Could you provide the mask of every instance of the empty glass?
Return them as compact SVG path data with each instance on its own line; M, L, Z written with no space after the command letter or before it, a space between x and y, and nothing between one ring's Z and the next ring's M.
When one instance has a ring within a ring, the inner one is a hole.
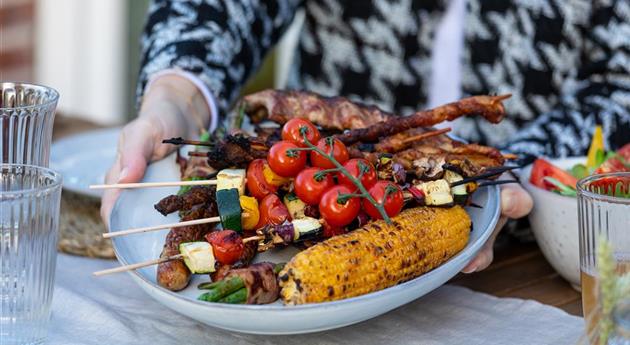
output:
M0 345L27 344L38 344L43 342L50 315L50 306L52 298L56 263L56 249L62 178L58 173L46 168L27 165L7 164L0 164Z
M0 82L0 163L14 163L35 165L48 167L49 157L55 111L59 95L54 89L43 86L22 83Z
M578 195L579 238L580 246L581 287L584 317L587 322L587 328L588 334L597 333L597 326L602 314L597 261L597 250L600 245L599 241L604 240L610 243L616 267L616 274L620 275L630 271L630 173L609 173L590 176L579 181L577 185Z

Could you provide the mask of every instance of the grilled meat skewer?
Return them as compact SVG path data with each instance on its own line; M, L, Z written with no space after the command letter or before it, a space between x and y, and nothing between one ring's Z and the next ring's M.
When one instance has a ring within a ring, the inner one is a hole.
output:
M506 113L501 101L507 99L511 95L491 96L473 96L429 110L421 111L405 116L395 116L374 106L369 106L353 102L343 97L323 97L311 92L299 91L265 90L260 92L248 95L243 98L244 109L254 123L269 120L282 124L293 118L304 118L323 128L340 130L341 131L351 129L338 138L348 145L357 142L375 142L381 137L386 137L412 128L423 127L428 127L444 121L451 121L462 116L481 116L492 123L499 123Z
M346 129L361 128L367 127L392 118L392 114L383 111L376 107L359 104L342 97L324 97L311 92L303 91L289 91L269 89L245 96L242 101L245 106L245 111L249 116L253 123L258 123L264 120L270 120L277 123L282 124L293 118L306 118L315 124L327 129L335 129L341 131Z
M463 116L481 116L491 123L497 123L501 121L505 115L505 110L501 101L510 97L510 95L503 95L499 96L474 96L428 110L417 112L408 116L398 117L394 117L389 119L367 127L352 129L336 137L347 145L358 142L377 142L379 138L386 137L414 128L432 126L445 121L451 121Z

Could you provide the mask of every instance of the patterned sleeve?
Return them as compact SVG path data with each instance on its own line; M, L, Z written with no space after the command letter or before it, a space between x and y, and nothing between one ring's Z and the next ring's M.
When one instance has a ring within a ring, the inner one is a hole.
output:
M201 80L217 100L219 111L222 115L237 97L242 86L247 79L260 65L265 54L279 38L292 20L302 0L153 0L149 8L148 15L141 41L141 69L137 88L138 104L151 76L166 69L179 69L192 73Z
M534 155L559 156L573 156L586 154L592 133L596 124L601 124L607 136L607 148L615 149L630 141L630 39L630 15L627 1L607 1L607 5L598 5L592 15L591 27L585 28L584 39L584 52L585 62L580 68L576 82L567 84L559 103L553 110L540 116L530 125L522 130L506 148L510 151Z

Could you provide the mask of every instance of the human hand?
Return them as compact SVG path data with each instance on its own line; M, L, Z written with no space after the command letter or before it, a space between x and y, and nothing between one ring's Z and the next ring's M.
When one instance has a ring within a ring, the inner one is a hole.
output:
M461 271L464 273L471 273L480 271L488 267L493 262L493 245L498 234L507 222L508 219L516 219L526 216L532 209L533 205L533 201L530 195L518 184L506 184L501 187L501 217L491 235L474 259L470 261L466 267Z
M156 80L144 97L138 117L123 127L118 141L117 154L115 162L106 175L105 184L139 182L143 177L148 163L164 158L177 147L162 143L163 138L178 137L195 137L209 119L209 110L202 96L197 95L198 91L195 85L185 79L178 76L163 76ZM106 189L101 200L101 218L108 227L109 215L121 191L117 189Z

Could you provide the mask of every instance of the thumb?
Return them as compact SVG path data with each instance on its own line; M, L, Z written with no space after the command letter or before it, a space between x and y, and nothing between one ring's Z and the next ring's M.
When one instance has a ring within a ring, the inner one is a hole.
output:
M153 152L153 140L152 129L145 126L142 121L137 121L125 127L121 133L118 144L118 151L116 161L107 174L106 179L106 184L139 182L143 177L145 173L147 165ZM101 201L101 216L106 225L109 226L109 216L116 201L120 194L121 190L117 189L107 189L103 194Z

